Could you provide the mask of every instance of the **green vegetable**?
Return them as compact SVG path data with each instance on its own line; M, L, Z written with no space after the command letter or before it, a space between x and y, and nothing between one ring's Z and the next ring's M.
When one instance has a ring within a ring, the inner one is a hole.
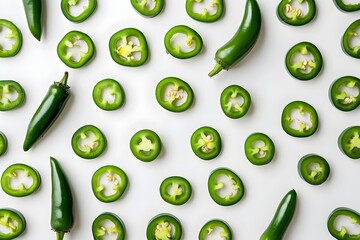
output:
M7 150L7 146L8 144L6 136L4 133L0 131L0 156L4 155Z
M160 153L161 151L161 141L159 137L154 131L147 129L142 129L144 130L140 130L133 135L130 141L130 147L131 151L136 158L142 161L146 162L150 162L156 159Z
M5 240L9 240L14 239L18 237L25 231L26 227L26 221L23 215L18 211L14 209L10 208L3 208L1 209L0 210L0 225L2 230L0 230L0 239Z
M27 196L33 193L39 188L41 183L41 179L40 175L37 170L25 164L17 163L12 165L5 169L1 177L1 186L4 192L11 196L18 197L22 197ZM25 183L21 181L21 177L20 176L33 179L30 186L25 186ZM14 189L12 182L15 181L19 181L18 186Z
M191 142L190 140L191 147L195 155L204 160L210 160L216 157L220 154L222 146L221 139L220 135L219 134L214 128L206 126L202 127L201 127L194 132L191 137Z
M360 10L360 2L358 3L351 3L345 4L343 0L334 0L334 2L337 8L341 10L341 11L348 12L352 12Z
M288 192L281 201L277 209L273 218L268 227L262 235L261 234L260 240L281 240L291 221L293 217L296 207L297 198L297 194L295 190L293 189Z
M242 117L247 113L250 108L251 104L251 97L248 91L242 87L237 85L233 85L226 87L222 92L220 98L220 103L222 110L226 116L233 119L237 119Z
M192 193L192 189L191 185L188 180L182 177L178 176L172 176L163 180L160 186L160 195L163 200L171 204L176 205L182 205L186 203L190 198Z
M226 44L219 48L215 54L215 58L216 64L212 71L208 75L211 77L215 75L224 69L227 70L236 64L244 58L248 54L255 44L258 38L260 32L262 19L260 9L258 4L256 0L246 0L245 13L242 21L236 33Z
M194 11L194 6L203 2L205 1L203 0L186 0L186 11L189 16L193 19L202 22L211 23L209 22L214 22L220 19L222 16L224 12L224 4L223 0L212 0L210 5L210 9L214 9L215 7L215 13L210 13L208 8L203 8L202 12L198 12Z
M338 139L338 145L341 151L347 156L352 159L359 159L360 157L360 126L352 126L347 128L346 128L340 135Z
M165 2L164 0L130 0L131 3L135 10L140 14L145 17L154 17L158 15L162 10L164 6ZM151 7L149 6L152 1L154 5L155 6Z
M21 85L17 82L12 80L0 80L0 111L7 111L18 108L19 107L25 102L25 91ZM17 97L14 100L13 97Z
M40 41L42 33L42 0L22 0L25 12L28 25L28 27L33 36L39 41Z
M110 111L118 109L124 104L125 98L125 94L123 89L119 82L113 79L103 79L96 84L93 89L92 96L93 100L98 107L106 111ZM107 91L110 94L113 99L109 100L105 98L104 97L104 96Z
M350 25L345 31L342 37L342 39L341 43L343 51L350 56L354 57L355 58L360 58L360 45L352 46L351 43L353 38L358 36L358 35L357 31L360 26L360 19L359 19L350 24Z
M69 73L65 72L64 76L59 82L55 82L50 86L48 91L32 118L28 126L26 136L23 145L23 150L25 151L29 150L38 139L40 139L53 124L59 116L63 110L70 96L69 87L67 84L68 74Z
M250 135L247 138L244 145L244 151L247 158L252 164L257 165L263 165L267 164L271 162L275 154L275 146L273 142L266 134L257 132Z
M182 237L182 227L180 221L174 216L170 214L164 213L160 214L159 214L152 218L148 224L146 231L147 240L180 240Z
M208 221L200 230L198 240L203 240L210 239L207 237L215 236L217 237L216 239L230 240L234 239L232 237L232 232L230 227L225 221L219 219L215 219ZM214 233L214 229L216 228L220 228L222 229L218 236L216 236Z
M348 88L350 90L355 90L359 92L360 92L360 79L356 77L352 76L343 76L343 77L336 79L331 85L329 89L329 96L332 103L336 108L342 111L351 111L355 109L359 106L360 102L360 96L358 92L355 96L350 93L345 92L345 88Z
M50 222L52 230L56 232L56 240L63 240L65 233L69 232L72 228L74 223L73 206L73 201L71 189L69 183L65 174L58 161L54 158L50 156L51 174L51 184L52 188L51 197L51 220Z
M333 237L339 240L359 240L360 238L360 234L355 234L349 233L347 228L343 224L339 229L335 226L338 221L337 222L338 217L344 216L350 218L351 218L351 224L354 224L359 225L360 223L360 214L354 210L349 208L341 207L339 207L332 211L332 212L328 218L327 225L328 230Z
M115 236L116 234L116 238L112 238L112 239L119 240L124 240L126 235L126 230L124 225L122 221L116 214L109 212L105 212L96 217L96 218L93 222L92 227L92 231L94 240L101 240L105 238L107 236ZM110 227L106 224L109 220L112 223Z
M316 14L316 4L314 0L296 0L300 4L307 4L307 6L308 10L306 14L303 13L300 8L298 8L294 7L291 3L296 1L295 0L281 0L281 1L278 6L277 11L277 15L278 17L283 23L288 24L294 26L299 26L304 25L308 23L313 20Z
M302 178L308 183L314 185L319 185L325 182L327 179L330 173L330 166L326 160L322 157L318 155L314 154L307 154L300 159L298 163L298 172L301 178Z
M11 32L12 33L6 33L4 37L9 40L13 41L11 49L4 49L4 45L3 47L0 43L0 58L12 57L16 55L20 50L22 46L22 35L20 31L15 24L5 19L0 19L0 32L4 31L7 27Z
M88 5L83 7L83 11L79 14L75 16L71 14L71 8L79 4L80 2L80 0L61 0L61 9L64 16L69 20L73 22L79 23L84 21L89 17L90 17L95 10L97 5L97 0L88 0Z

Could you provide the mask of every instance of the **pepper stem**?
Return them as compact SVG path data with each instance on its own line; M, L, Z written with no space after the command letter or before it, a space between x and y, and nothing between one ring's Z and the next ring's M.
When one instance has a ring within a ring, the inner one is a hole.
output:
M65 233L66 232L56 232L56 240L63 240Z
M62 86L67 86L68 74L67 70L64 74L64 75L60 81L57 83Z
M222 65L218 63L216 63L216 64L212 71L210 72L209 72L208 76L211 77L217 74L224 69Z

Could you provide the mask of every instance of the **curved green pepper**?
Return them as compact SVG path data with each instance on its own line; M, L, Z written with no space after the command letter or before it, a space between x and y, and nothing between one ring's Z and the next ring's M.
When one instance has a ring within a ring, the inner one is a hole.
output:
M71 189L69 183L65 174L58 161L54 158L50 156L51 174L51 183L52 187L51 200L51 220L50 222L52 230L56 232L56 240L63 240L65 233L69 232L72 228L74 223L73 206L73 201Z
M163 79L157 84L155 93L157 101L162 107L169 111L174 112L182 112L190 108L193 102L194 95L192 89L189 84L181 79L174 77L168 77Z
M113 202L119 199L124 193L127 187L128 183L128 179L126 174L123 170L118 167L112 165L108 165L100 168L93 174L91 182L92 189L94 194L97 199L103 202ZM107 185L102 182L102 177L106 175L106 180L108 180L109 184L112 184L112 188L113 192L112 194L107 193Z
M180 221L174 216L170 214L164 213L160 214L159 214L152 218L148 224L146 231L147 240L180 240L182 236L182 227Z
M191 185L188 180L182 177L178 176L172 176L163 180L160 186L160 195L164 201L174 205L182 205L186 203L190 198L192 193L192 189Z
M351 224L355 224L359 225L360 223L360 214L354 210L349 208L341 207L339 207L332 211L328 218L327 225L328 230L333 237L339 240L359 240L360 238L360 234L353 234L349 233L347 228L343 225L342 224L339 230L335 228L335 223L338 217L343 216L347 217L351 219Z
M337 8L341 10L341 11L348 12L352 12L360 10L360 3L353 3L345 4L343 0L334 0L334 2Z
M296 1L300 4L304 4L306 2L308 6L308 10L306 14L304 14L300 8L296 8L290 3L296 0L281 0L281 1L278 6L277 11L277 15L282 22L293 26L299 26L304 25L308 23L313 20L316 14L316 4L314 0L298 0Z
M0 156L4 155L7 150L7 146L8 144L6 136L4 133L0 131Z
M145 17L154 17L158 15L162 10L164 6L165 1L163 0L151 0L152 1L154 5L152 8L148 5L150 5L150 0L131 0L130 1L135 10L140 14Z
M93 99L96 105L101 109L102 109L106 111L110 111L118 109L124 104L125 98L125 94L123 89L119 82L113 79L103 79L96 84L93 89L92 96ZM104 98L104 94L105 94L107 90L113 99L111 100Z
M94 240L101 240L106 236L108 235L113 236L116 234L116 238L112 238L112 239L119 240L124 240L126 235L126 231L125 226L123 222L116 214L109 212L104 212L94 219L92 226L92 232ZM111 227L106 224L107 220L111 222Z
M342 37L342 41L341 42L343 51L350 56L354 57L355 58L360 58L360 47L359 45L355 46L351 46L350 43L351 43L351 39L358 36L357 29L359 28L360 24L360 19L358 19L349 25L349 26L345 31Z
M237 85L233 85L226 87L222 92L220 98L220 103L222 110L226 116L233 119L237 119L242 117L247 113L250 108L251 104L251 97L248 91L242 87Z
M144 130L140 130L133 135L130 141L130 147L131 151L136 158L142 161L146 162L150 162L156 159L157 158L161 151L161 142L160 138L154 131L147 129L142 129Z
M308 183L314 185L319 185L325 182L327 179L330 173L330 166L326 160L322 157L318 155L314 154L307 154L300 159L298 163L298 172L301 177L302 178Z
M25 12L28 25L30 31L35 38L39 41L40 41L42 33L42 0L22 0Z
M260 240L281 240L283 236L293 217L296 207L297 198L297 194L295 190L293 189L288 192L284 197L279 204L274 216L268 227L262 235L261 234Z
M195 155L204 160L210 160L216 157L220 154L222 148L222 144L220 135L214 128L206 126L202 127L201 127L194 132L191 137L191 142L190 140L191 147Z
M200 240L204 240L208 239L209 236L213 236L214 234L214 229L217 228L221 228L221 231L216 239L232 240L232 232L230 227L225 221L218 219L213 219L204 224L199 233L198 239Z
M20 31L15 24L5 19L0 19L0 32L4 31L6 27L8 29L12 32L8 33L3 36L7 39L9 39L14 40L12 44L11 49L4 49L4 48L0 43L0 57L3 58L15 56L20 50L22 46L22 35Z
M338 145L340 149L344 154L350 158L355 159L359 159L360 157L360 126L353 126L346 128L340 135L338 139Z
M355 109L359 106L360 102L360 79L356 77L352 76L343 76L343 77L336 79L331 85L329 89L329 96L332 103L336 108L342 111L351 111ZM347 93L344 88L348 88L349 90L353 90L357 91L357 95L351 93Z
M100 129L95 126L91 125L84 125L77 130L73 135L71 141L71 145L74 152L80 157L86 159L93 159L101 155L104 151L107 145L107 141L105 136ZM88 140L91 139L91 143L85 143L85 140Z
M4 192L11 196L18 197L22 197L27 196L33 193L39 188L41 183L41 179L40 175L37 170L25 164L18 163L12 165L5 169L1 177L1 186ZM31 178L32 182L30 186L25 186L26 183L20 182L16 188L13 187L11 183L13 181L19 177L19 175L27 178Z
M185 25L179 25L172 27L166 34L164 38L164 43L167 53L171 54L174 57L180 59L186 59L191 58L199 54L202 48L203 44L203 42L201 36L193 29ZM186 46L189 48L185 50L181 49L183 48L178 44L174 44L174 36L176 35L179 34L186 35Z
M5 231L0 230L0 239L7 240L14 239L18 237L25 231L26 227L26 221L23 215L18 211L14 209L10 208L4 208L0 209L0 224Z
M222 206L229 206L235 204L241 200L245 193L245 189L242 181L240 177L234 172L229 169L225 168L217 168L211 173L208 179L208 190L211 197L216 203ZM227 182L231 185L231 191L226 195L223 196L218 192L226 187L226 183L220 178L222 176L226 177Z
M256 0L246 0L245 13L242 21L236 33L226 44L219 48L215 54L215 58L216 64L212 71L208 75L211 77L215 75L224 69L227 70L240 61L248 54L255 44L258 38L260 32L262 19L260 9L258 4Z
M271 162L275 154L275 146L273 142L266 134L262 133L254 133L250 135L249 135L246 140L244 146L245 155L250 162L255 165L263 165L267 164Z
M55 82L50 86L48 91L32 118L28 126L26 136L23 145L23 150L25 151L29 150L38 139L40 139L53 124L56 120L63 110L70 96L69 87L67 84L68 74L69 73L65 72L64 76L59 82Z
M18 108L19 107L25 102L25 91L21 85L17 82L12 80L0 80L0 111L6 111ZM15 100L12 96L16 96Z
M202 12L198 12L194 11L194 6L203 2L205 0L186 0L186 6L185 4L187 14L193 19L199 21L208 23L217 21L221 18L224 12L224 4L223 0L212 0L210 6L209 6L211 10L209 13L209 8L203 8ZM213 9L214 10L215 8L215 13L211 13Z
M109 41L109 48L111 56L114 61L120 65L131 67L137 67L143 65L147 61L148 57L148 46L147 41L144 35L140 30L133 28L126 28L117 32L112 35ZM137 38L138 44L133 41L132 42L132 38Z
M84 21L89 17L90 17L95 10L97 5L97 0L88 0L88 5L83 7L83 11L79 14L75 16L71 14L71 8L79 4L80 0L61 0L61 8L62 12L67 19L73 22L79 23Z

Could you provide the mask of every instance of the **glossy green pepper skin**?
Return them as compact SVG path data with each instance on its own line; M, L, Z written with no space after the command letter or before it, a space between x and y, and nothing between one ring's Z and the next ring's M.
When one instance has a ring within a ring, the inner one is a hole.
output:
M18 211L14 209L10 208L4 208L0 209L0 225L4 228L9 230L9 231L5 233L0 231L0 239L4 240L8 240L17 238L18 237L25 231L26 227L26 221L24 216Z
M130 149L134 156L138 159L144 162L150 162L156 159L159 155L161 151L162 146L160 137L153 131L148 129L142 129L135 133L130 140Z
M222 230L219 234L219 239L230 240L232 240L232 232L230 227L225 221L218 219L213 219L204 224L199 233L198 240L206 240L207 238L207 236L212 236L214 228L222 228Z
M201 12L195 12L193 9L194 5L198 3L202 3L204 1L202 0L186 0L186 5L185 5L187 13L192 19L202 22L209 23L214 22L218 20L223 16L224 10L224 4L223 0L212 0L211 5L210 3L210 8L216 8L216 12L212 14L209 13L209 9L208 8L204 8Z
M182 237L182 227L180 221L174 216L170 214L166 213L162 213L157 215L150 220L147 227L146 232L147 240L180 240Z
M7 111L15 109L21 106L25 101L26 96L25 91L21 85L17 82L12 80L0 80L0 111ZM16 99L11 99L7 97L7 94L11 94L14 93L15 91L17 96Z
M109 212L105 212L101 214L93 221L92 228L92 232L94 240L102 240L104 236L108 235L117 234L116 238L113 239L120 240L124 240L126 236L126 231L125 226L122 220L116 214ZM106 221L110 221L113 225L114 226L108 227L105 225Z
M2 132L0 130L0 156L4 155L6 153L7 149L8 142L7 141L6 135Z
M346 128L340 135L338 139L338 145L340 150L347 156L352 159L360 159L360 126L353 126Z
M23 150L28 151L32 147L34 143L40 139L53 124L57 119L63 110L70 96L69 86L67 84L68 77L68 73L66 71L63 77L59 82L56 82L50 86L48 91L37 110L34 114L28 126L26 136L23 145Z
M71 230L74 224L73 205L73 199L71 189L68 180L59 163L55 158L51 157L50 156L51 176L51 184L52 188L51 195L51 218L50 223L52 230L56 232L56 240L62 240L65 234Z
M30 31L35 38L39 41L40 41L42 33L42 0L22 0L25 12L28 25Z
M165 4L165 0L130 0L131 3L135 10L140 14L145 17L149 17L149 18L157 16L162 10ZM154 6L151 10L150 8L149 10L148 5L150 1L153 1L155 5Z
M192 134L190 142L191 147L195 155L201 159L206 160L210 160L215 158L220 154L222 147L222 143L220 135L217 131L217 130L211 127L207 126L204 126L199 128Z
M291 221L293 217L296 208L297 198L297 194L295 190L293 189L286 194L279 204L274 216L268 227L262 235L261 234L260 240L281 240Z
M225 44L217 50L215 54L215 58L216 64L212 71L208 75L211 77L215 75L224 69L227 70L236 64L244 58L250 51L253 47L257 41L261 29L261 25L262 19L260 9L258 4L256 0L246 0L245 13L242 21L237 31L233 37Z
M352 38L357 36L357 30L360 25L360 19L358 19L349 25L349 26L345 31L342 37L341 45L344 52L350 56L359 59L360 57L360 47L359 45L355 46L351 46L350 43Z
M260 165L264 165L269 163L273 160L275 153L275 146L273 142L270 137L263 133L260 133L256 132L258 133L253 133L246 138L244 146L244 151L247 158L252 164L260 166Z
M334 0L334 2L337 8L342 11L347 12L352 12L360 10L360 3L352 4L346 4L342 1L344 0Z
M356 95L352 95L351 93L347 93L344 88L346 88L360 92L360 79L356 77L352 76L344 76L335 80L331 85L329 89L329 97L331 101L332 104L338 109L342 111L351 111L355 109L359 106L360 102L360 94Z
M294 26L299 26L304 25L308 23L313 20L316 14L316 4L314 0L298 0L297 2L301 4L305 2L307 3L308 7L308 12L305 14L301 13L303 12L298 8L294 8L291 4L291 2L296 0L281 0L281 1L278 6L277 11L277 15L278 17L283 23Z
M88 6L84 7L82 12L78 15L77 16L73 16L70 11L71 7L75 6L79 4L80 0L61 0L61 9L64 16L70 21L77 23L83 22L84 21L92 15L96 8L97 4L97 0L89 0L88 2Z
M230 118L234 119L238 119L242 117L247 113L250 108L251 104L251 96L247 90L242 87L238 85L233 85L226 87L222 92L220 98L220 102L221 108L225 115ZM242 103L241 103L235 99L242 98Z
M103 110L107 111L111 111L119 109L124 103L125 101L125 93L120 83L113 79L103 79L96 84L93 89L92 96L93 100L98 107ZM111 102L103 98L104 92L107 90L105 89L109 89L109 94L113 97L113 101Z
M168 203L175 205L182 205L186 203L190 198L192 193L192 188L190 182L184 178L179 176L172 176L163 180L160 186L160 195L162 199ZM170 187L172 190L169 192Z
M301 178L305 180L308 183L312 185L319 185L325 182L327 179L330 173L330 166L326 160L326 159L316 154L307 154L300 159L298 163L298 172Z
M4 36L5 38L11 40L9 39L14 40L13 44L11 49L4 49L0 44L0 58L4 58L11 57L15 56L20 50L22 46L22 35L20 31L14 23L9 21L5 19L0 19L0 32L2 32L4 28L4 27L10 29L12 33L9 33Z
M338 208L334 209L331 213L328 218L327 225L328 230L333 237L339 240L359 240L360 238L360 234L353 234L349 233L346 227L342 225L339 231L335 226L336 219L341 216L345 216L351 218L351 224L355 224L359 225L360 223L360 214L354 210L349 208L341 207Z

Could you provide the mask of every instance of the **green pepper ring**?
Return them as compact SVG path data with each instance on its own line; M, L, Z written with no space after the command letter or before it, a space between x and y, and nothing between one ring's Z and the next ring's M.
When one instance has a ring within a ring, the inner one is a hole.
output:
M358 140L359 142L360 136L360 126L353 126L346 128L340 135L338 139L338 145L341 151L342 152L347 156L352 159L360 159L360 149L357 145ZM353 145L355 146L348 146L350 145L354 144Z
M257 165L265 165L271 162L272 161L275 154L275 146L273 142L270 137L263 133L256 132L249 135L245 141L244 147L244 151L247 158L252 164ZM264 146L263 146L256 148L252 145L257 141L261 141L264 142ZM263 151L263 153L259 152Z
M341 46L342 46L342 50L347 54L352 57L360 59L360 55L359 46L356 46L352 48L350 45L350 39L358 34L355 32L360 25L360 19L358 19L349 25L349 26L345 31L342 37Z
M118 109L124 104L125 98L125 94L123 89L119 82L113 79L103 79L96 84L93 89L92 95L94 103L101 109L107 111L112 111ZM111 95L114 96L114 102L110 103L102 98L103 90L107 88L111 88Z
M195 155L201 159L205 160L209 160L213 159L219 155L221 151L222 147L222 144L220 134L213 128L208 126L204 126L199 128L192 134L190 143L193 151ZM204 153L203 149L206 148Z
M11 37L15 38L15 42L10 50L3 50L1 46L0 47L0 58L3 58L12 57L18 54L22 46L22 36L21 32L14 23L5 19L0 19L0 32L2 31L2 27L4 26L9 29L11 30L11 34L9 34L9 37Z
M175 205L182 205L186 203L190 198L192 193L192 188L190 182L186 179L182 177L178 176L172 176L163 180L160 186L160 195L162 199L168 203ZM175 183L179 189L175 189L180 191L179 193L169 194L168 189L174 185Z
M61 0L61 9L64 16L69 20L73 22L79 23L84 21L92 15L96 8L97 4L97 0L88 0L89 4L86 8L85 7L83 12L82 12L77 16L75 16L71 15L70 9L71 5L68 3L72 2L76 2L75 5L79 4L78 3L78 2L71 0Z
M174 240L180 240L182 236L182 227L180 221L174 216L170 214L166 213L162 213L153 217L149 222L147 226L146 232L147 240L156 240L160 239L156 237L157 227L160 223L162 227L159 234L161 235L161 231L163 231L167 232L167 230L169 230L169 233L174 235L169 239ZM163 225L167 223L171 225L170 229L171 230L165 228L167 227Z
M290 1L288 0L282 0L279 4L277 10L277 15L281 22L294 26L299 26L304 25L308 23L313 20L316 14L316 4L314 0L307 0L308 4L308 9L309 9L306 15L304 16L297 16L295 11L297 10L295 9L291 9L291 10L294 15L291 19L286 15L285 11L287 11L288 5Z
M154 17L158 15L162 10L165 4L164 5L165 1L163 0L157 0L153 2L155 2L155 6L151 9L149 9L142 3L145 1L134 0L130 0L131 3L135 10L140 14L145 17ZM149 0L146 0L146 4L148 1Z
M116 240L124 240L126 235L126 229L124 224L120 217L119 218L116 214L109 212L104 212L95 218L92 225L92 232L94 240L103 240L102 236L106 234L104 229L102 229L102 222L106 220L110 221L114 224L115 228L111 230L118 234Z
M0 156L4 155L6 153L7 149L8 142L7 141L6 135L2 132L0 130Z
M337 8L342 11L347 12L352 12L360 10L360 3L356 4L346 4L341 0L334 0L334 2Z
M4 239L5 240L10 239L14 239L21 235L25 230L26 228L26 220L22 213L15 209L9 208L1 208L0 211L0 219L2 219L6 217L9 217L8 221L12 223L15 221L17 223L16 226L15 230L11 231L8 232L10 233L6 233L0 232L0 239ZM4 227L10 228L9 223L9 222L5 222L6 226Z
M0 100L3 96L4 92L4 85L6 89L5 93L9 90L15 90L17 93L18 94L16 99L13 101L8 100L5 104L3 101L0 101L0 111L7 111L15 109L21 106L25 101L26 96L25 91L21 85L17 82L13 80L0 80Z
M223 0L212 1L214 2L212 3L216 6L217 10L216 13L211 15L209 14L207 9L202 13L198 13L193 11L193 5L195 2L199 2L196 0L186 0L186 11L189 16L193 19L202 22L209 23L214 22L218 20L223 16L224 10L224 4Z
M211 234L211 233L215 227L218 227L223 229L223 230L220 234L221 238L227 240L232 240L232 232L230 227L225 221L218 219L213 219L204 224L199 233L199 240L205 240L207 235Z
M351 111L355 109L359 106L360 102L360 93L356 96L348 96L345 91L340 92L343 85L347 87L353 88L357 88L358 91L360 91L360 79L356 77L352 76L343 76L343 77L336 79L331 85L329 89L329 97L331 101L332 104L338 109L342 111Z
M327 179L330 173L330 166L326 160L322 157L318 155L314 154L307 154L300 159L298 163L298 172L301 178L311 185L319 185L325 182ZM312 164L318 164L320 168L315 171L311 169L310 168Z
M160 138L154 131L147 129L142 129L135 133L132 137L130 141L130 147L131 151L136 158L142 161L146 162L150 162L156 159L160 153L161 151L161 142ZM151 146L146 146L147 150L141 149L138 148L143 140L145 145L151 144Z
M222 110L227 117L234 119L238 119L242 117L247 113L250 108L251 104L251 97L248 91L242 87L237 85L233 85L226 87L222 92L220 98L220 103ZM238 98L238 94L243 100L242 106L237 103L234 104L230 99Z
M360 220L360 214L354 210L349 208L343 207L339 207L335 209L334 209L329 216L327 222L327 226L328 230L333 237L337 239L357 239L359 238L359 234L351 234L347 232L346 227L342 226L341 227L340 231L336 229L335 224L337 217L343 215L351 218L354 222L354 223L358 223Z

